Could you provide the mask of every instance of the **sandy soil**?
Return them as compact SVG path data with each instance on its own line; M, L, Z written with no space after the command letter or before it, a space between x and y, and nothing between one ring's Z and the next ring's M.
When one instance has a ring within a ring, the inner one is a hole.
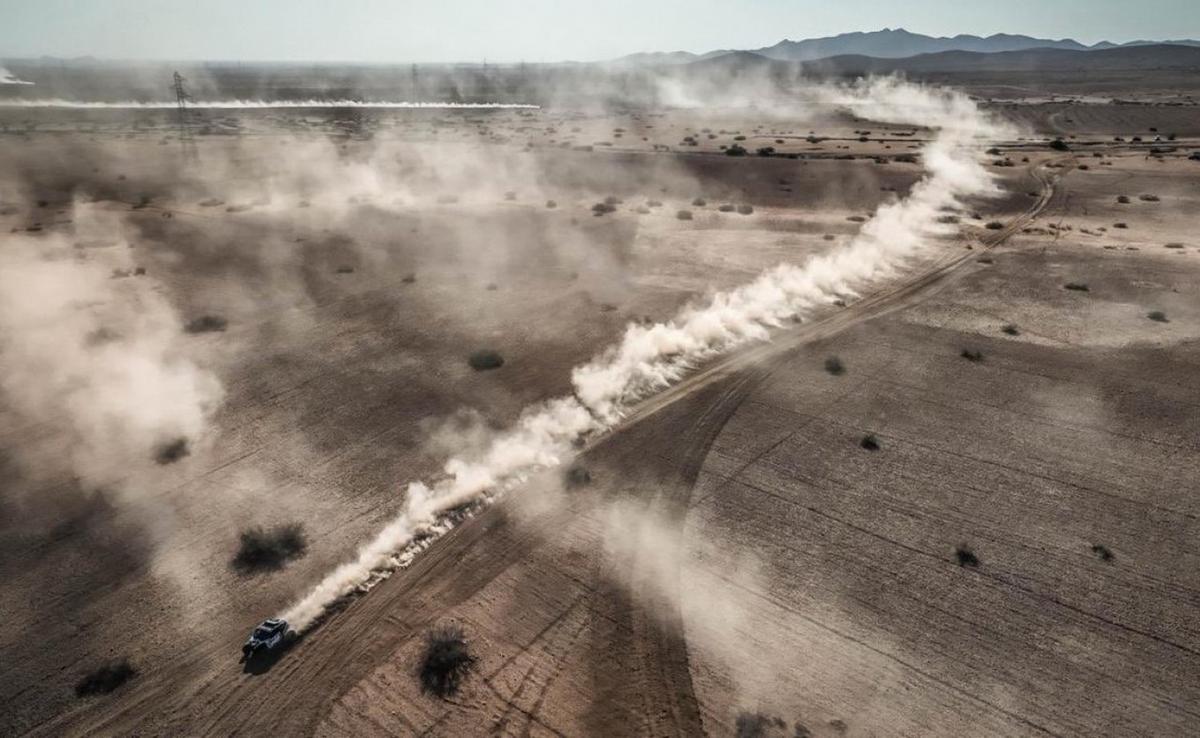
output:
M835 247L858 227L848 219L908 190L920 168L872 160L911 144L856 138L862 124L830 121L819 133L848 140L809 144L809 131L749 120L583 119L566 142L557 136L574 121L500 113L479 124L400 121L388 127L398 139L521 151L537 125L537 190L504 199L504 182L440 203L441 189L403 193L403 202L313 202L310 216L279 200L226 211L255 201L252 157L288 157L274 121L239 122L239 137L203 137L200 160L234 161L220 193L202 176L183 189L173 185L174 146L158 146L163 130L9 133L23 145L0 150L10 171L37 172L29 191L7 192L0 227L19 238L72 237L81 211L68 205L80 191L127 236L132 261L145 267L184 318L217 312L230 321L225 332L195 336L198 352L217 366L227 394L210 443L151 478L169 531L154 531L117 498L66 479L28 480L14 456L38 429L0 423L6 491L0 524L4 733L76 734L725 735L750 726L777 735L1009 735L1186 734L1199 715L1194 537L1195 355L1199 247L1187 227L1200 195L1188 149L1154 158L1122 138L1159 122L1150 106L1116 121L1078 116L1094 145L1053 159L1027 141L1005 144L1018 166L996 168L1009 193L980 214L1012 224L998 234L965 223L964 238L869 298L790 331L759 353L711 367L661 398L582 457L595 482L564 494L553 474L463 524L406 569L336 614L276 663L253 669L236 662L245 632L339 562L398 508L400 484L433 472L444 457L429 430L464 406L501 425L530 402L568 391L569 369L615 338L628 319L664 317L706 289L737 284L765 266ZM461 694L447 703L421 693L413 673L429 625L461 622L480 661ZM245 577L228 566L241 527L283 519L304 521L310 553L276 573ZM70 688L87 667L112 656L130 656L142 673L111 696L77 700ZM718 152L739 134L754 142L812 158L725 157ZM504 351L505 368L481 375L465 367L465 354L486 343ZM595 218L589 207L608 194L623 199L615 213ZM336 143L347 159L374 144L349 138ZM754 204L751 216L716 211L724 200ZM821 364L835 353L849 370L835 378ZM124 179L86 165L119 160ZM978 555L977 567L955 563L962 544ZM879 452L858 446L866 432L879 438ZM959 357L964 347L983 352L980 363Z

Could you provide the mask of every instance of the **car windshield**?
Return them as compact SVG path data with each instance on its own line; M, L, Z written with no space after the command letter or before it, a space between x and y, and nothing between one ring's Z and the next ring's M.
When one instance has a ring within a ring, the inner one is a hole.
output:
M274 631L270 627L260 626L253 632L253 637L259 639L265 639L271 637Z

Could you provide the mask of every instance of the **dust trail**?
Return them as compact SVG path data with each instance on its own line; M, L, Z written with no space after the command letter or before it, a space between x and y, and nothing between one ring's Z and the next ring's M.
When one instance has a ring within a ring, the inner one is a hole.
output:
M0 85L33 85L33 83L18 78L10 72L7 68L0 66Z
M427 101L375 101L310 99L273 101L265 100L235 100L197 101L189 103L188 108L207 109L252 109L331 108L406 109L540 109L538 105L514 103L466 103ZM0 100L0 107L17 108L127 109L174 109L178 104L174 101L130 101L110 102L69 100L57 99ZM14 84L33 84L17 80Z
M705 303L683 309L674 319L654 325L629 325L621 341L573 372L574 394L527 409L513 428L498 435L478 458L452 458L444 467L445 476L435 483L411 482L400 514L350 561L334 571L282 615L299 631L310 627L331 604L357 591L364 591L409 561L435 537L452 527L463 509L518 486L535 471L558 464L572 455L577 441L614 427L635 402L671 384L701 362L752 341L769 340L771 329L808 315L813 308L852 294L895 272L931 246L931 237L953 233L954 227L938 223L944 209L956 207L963 197L993 193L993 180L977 159L983 139L1008 134L985 116L963 95L882 78L849 86L809 88L803 103L835 104L875 121L933 127L938 133L922 153L926 174L905 200L882 206L848 246L798 265L782 264L741 287L713 295Z

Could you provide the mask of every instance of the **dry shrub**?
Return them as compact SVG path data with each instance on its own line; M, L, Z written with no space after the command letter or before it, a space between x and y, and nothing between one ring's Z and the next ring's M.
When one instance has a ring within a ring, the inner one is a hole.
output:
M468 363L472 369L479 371L483 371L495 369L502 367L504 363L503 357L497 352L493 350L484 349L472 353L468 358Z
M448 625L433 629L427 636L426 649L419 671L419 677L423 690L444 699L457 693L463 681L474 667L477 658L470 653L462 628L454 625Z
M278 526L270 529L255 527L242 531L239 536L239 547L233 561L234 568L247 572L278 569L282 567L286 562L303 556L307 549L307 541L301 525L295 523Z
M104 664L95 670L83 676L75 686L75 692L78 697L87 697L111 693L135 676L137 671L126 658L118 660Z
M980 563L978 558L974 552L965 544L961 544L956 548L955 553L956 560L959 566L964 567L977 567Z
M203 315L188 322L185 326L185 331L192 334L196 334L210 332L221 332L225 330L227 326L227 320L221 317L212 315Z

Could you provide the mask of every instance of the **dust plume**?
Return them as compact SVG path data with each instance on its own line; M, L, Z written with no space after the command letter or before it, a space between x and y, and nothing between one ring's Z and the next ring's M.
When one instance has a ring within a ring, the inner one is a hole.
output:
M150 277L138 272L119 240L70 243L62 236L9 236L0 255L0 353L5 371L0 372L0 396L29 434L18 459L32 476L59 473L63 465L88 488L113 486L120 493L120 482L138 470L175 461L203 438L222 391L216 377L199 367L182 348L181 320ZM86 220L83 207L76 210Z
M939 223L939 213L958 207L964 197L992 194L993 180L978 160L982 140L1007 133L960 93L914 85L893 79L876 79L845 86L819 85L809 87L783 106L798 110L813 103L834 106L881 121L934 128L937 134L921 155L926 174L905 200L883 205L847 246L800 264L781 264L742 287L714 294L702 303L686 307L673 319L653 325L630 324L621 340L572 373L574 394L526 410L514 427L497 435L483 452L449 459L439 481L409 483L401 512L350 562L339 567L282 615L299 631L310 627L332 603L374 584L393 570L404 565L435 536L452 527L461 511L521 484L531 473L570 458L588 437L614 427L636 402L667 386L704 361L752 341L769 340L772 329L809 316L813 309L858 294L876 281L893 274L935 246L934 238L954 233L954 227ZM702 105L731 104L728 100L701 100L694 94L689 97Z
M7 68L0 66L0 85L32 85L33 83L20 79L10 72Z
M514 103L478 102L366 101L345 99L271 100L236 100L203 100L189 103L188 108L223 110L252 109L345 109L353 108L376 109L474 110L511 109L539 109L538 105ZM174 110L178 103L171 101L90 101L55 98L43 99L14 99L0 100L0 107L27 108L118 109L161 110ZM0 84L33 84L12 78L7 82L0 80Z

